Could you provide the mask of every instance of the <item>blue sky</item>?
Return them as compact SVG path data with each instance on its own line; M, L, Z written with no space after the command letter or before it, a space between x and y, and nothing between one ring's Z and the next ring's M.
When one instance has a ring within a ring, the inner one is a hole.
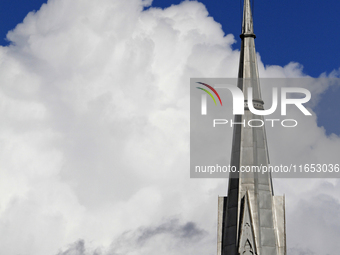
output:
M257 50L260 52L263 62L269 65L285 65L291 61L300 62L304 67L304 71L309 75L316 77L324 72L328 73L335 69L339 68L340 51L338 47L340 39L340 17L339 13L340 9L340 2L332 0L326 1L298 1L294 0L278 1L255 1L254 12L255 32L257 36L256 44ZM202 0L201 2L205 4L210 14L217 22L221 23L225 33L233 33L236 37L238 43L233 46L239 48L240 39L238 37L240 30L241 15L240 10L240 1L223 0ZM0 29L1 45L7 45L8 43L5 39L7 32L12 29L25 18L28 12L35 10L39 10L41 5L48 1L38 0L18 0L14 1L6 0L0 2L1 31ZM154 0L152 6L155 6L164 8L182 2L181 0ZM278 12L283 16L277 16Z
M304 72L314 78L325 72L328 74L334 70L339 70L340 49L339 51L340 32L340 1L331 0L325 1L299 1L293 0L277 1L256 1L254 7L254 26L257 37L256 42L256 47L265 65L278 65L283 66L292 61L300 63L304 68ZM233 48L240 48L240 40L239 36L241 19L240 1L232 0L202 0L212 17L221 24L225 34L233 33L237 41ZM48 2L41 0L15 0L1 0L0 5L0 44L7 46L9 42L5 39L8 31L12 29L25 18L28 12L39 9L42 4ZM340 134L339 128L340 124L340 104L338 99L340 95L340 88L328 90L318 106L315 110L318 115L318 124L325 127L327 134L333 133ZM154 0L152 6L164 8L182 2L181 0Z

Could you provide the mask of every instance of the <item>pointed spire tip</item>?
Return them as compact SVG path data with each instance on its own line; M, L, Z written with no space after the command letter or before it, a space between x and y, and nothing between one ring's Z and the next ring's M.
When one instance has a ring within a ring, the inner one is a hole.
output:
M243 18L242 29L242 33L240 36L241 38L248 37L252 37L256 38L253 27L253 20L251 7L250 0L244 0Z

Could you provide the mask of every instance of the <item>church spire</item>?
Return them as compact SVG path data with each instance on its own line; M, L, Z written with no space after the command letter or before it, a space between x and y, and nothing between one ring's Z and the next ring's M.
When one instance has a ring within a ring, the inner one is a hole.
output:
M256 110L263 110L263 106L264 102L262 101L255 46L255 38L250 0L244 0L243 23L242 25L241 44L238 87L244 92L244 98L248 98L248 88L252 88L252 102L245 101L244 115L235 115L231 160L231 166L235 166L238 171L230 174L228 189L228 197L219 197L218 250L218 255L285 255L286 251L285 236L284 197L273 195L272 179L270 174L254 173L247 173L239 171L242 167L253 166L268 166L269 162L268 150L266 136L265 127L252 127L246 124L251 120L256 120L264 122L263 116L255 115L249 110L248 105L252 104Z

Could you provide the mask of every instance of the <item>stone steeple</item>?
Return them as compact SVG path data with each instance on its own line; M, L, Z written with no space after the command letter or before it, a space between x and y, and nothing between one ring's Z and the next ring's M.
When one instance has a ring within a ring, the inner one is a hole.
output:
M284 197L280 196L274 196L271 175L259 173L249 173L235 172L230 175L228 189L228 197L219 197L218 234L218 255L286 255L285 225L285 212ZM245 110L244 115L236 115L234 122L243 124L234 125L233 140L231 158L231 165L240 170L242 166L267 166L269 162L268 150L266 136L265 127L251 127L246 124L250 120L258 119L263 121L263 116L256 115L249 111L248 104L253 104L254 108L262 111L264 102L262 101L254 41L256 37L254 33L252 13L250 0L244 0L244 7L241 40L242 38L240 57L238 87L243 91L245 99L247 98L248 88L252 88L252 102L245 101Z

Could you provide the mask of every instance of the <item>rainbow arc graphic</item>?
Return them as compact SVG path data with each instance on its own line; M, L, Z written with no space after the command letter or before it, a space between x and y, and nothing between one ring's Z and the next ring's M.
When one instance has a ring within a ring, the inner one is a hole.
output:
M200 82L196 82L198 83L205 86L210 89L210 90L214 92L214 93L218 98L221 105L222 107L222 102L220 97L216 90L211 86L207 84ZM211 92L206 89L199 87L197 87L197 88L206 92L213 100L215 104L216 106L217 104L217 103L214 97Z
M206 94L202 94L201 109L201 113L202 115L206 115L207 113L207 103ZM220 97L216 90L211 86L207 84L201 82L197 82L197 83L202 85L206 87L212 91L217 97L219 101L221 106L222 106L222 102ZM213 94L208 90L204 88L198 87L196 88L202 90L205 92L212 98L215 104L216 106L217 104L217 103Z

